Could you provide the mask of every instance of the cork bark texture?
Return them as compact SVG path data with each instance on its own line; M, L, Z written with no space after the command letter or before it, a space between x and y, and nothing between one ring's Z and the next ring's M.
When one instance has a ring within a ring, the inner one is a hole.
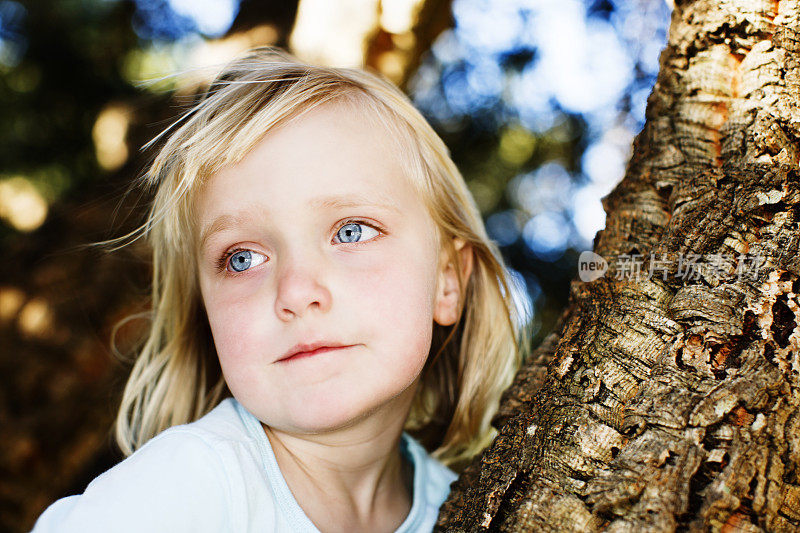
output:
M597 235L594 251L608 262L608 271L596 281L572 281L569 304L552 335L536 350L505 395L494 421L499 437L460 475L440 512L436 531L646 532L651 531L800 531L800 191L800 0L699 0L676 3L658 80L648 101L646 126L637 137L624 180L602 201L607 214L606 228ZM637 278L621 258L641 258Z

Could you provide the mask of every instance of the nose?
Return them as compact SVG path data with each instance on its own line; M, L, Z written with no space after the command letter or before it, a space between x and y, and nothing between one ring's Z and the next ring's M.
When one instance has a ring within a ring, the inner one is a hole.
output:
M330 309L331 303L331 293L321 278L322 270L319 259L308 258L303 261L299 258L291 259L287 258L280 267L275 305L275 310L278 317L284 321L289 321L295 318L303 316L313 309L324 312Z

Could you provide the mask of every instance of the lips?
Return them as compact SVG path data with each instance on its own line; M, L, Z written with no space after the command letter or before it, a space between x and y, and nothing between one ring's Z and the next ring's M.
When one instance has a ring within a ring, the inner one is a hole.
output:
M349 347L351 345L345 345L341 343L324 341L308 344L298 344L284 354L277 362L285 362L305 357L316 355Z

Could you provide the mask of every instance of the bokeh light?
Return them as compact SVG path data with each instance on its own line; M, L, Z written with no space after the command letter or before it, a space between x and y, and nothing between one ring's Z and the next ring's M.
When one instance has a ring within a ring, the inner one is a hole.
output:
M328 0L300 0L298 7L298 13L290 39L290 46L297 57L307 61L341 67L357 67L363 64L367 42L366 38L378 25L378 0L341 0L333 3Z
M644 125L646 101L657 75L659 54L665 44L671 4L661 0L454 0L453 7L454 27L438 37L409 84L412 99L439 131L460 137L495 128L500 131L498 156L510 168L519 167L518 173L508 179L505 204L478 201L487 216L487 230L500 246L508 250L523 245L529 253L520 256L544 264L561 262L566 251L592 249L594 236L605 226L605 214L601 201L622 179L634 137ZM477 199L489 197L488 184L501 178L472 179L468 182ZM527 267L518 262L520 272ZM496 172L508 172L498 166Z
M404 34L410 31L413 25L416 21L416 15L422 3L422 0L381 0L380 5L380 17L379 22L382 28L389 33L398 34Z
M193 33L200 33L210 37L217 37L223 35L230 27L239 9L239 0L135 0L136 8L133 21L133 27L139 37L146 40L161 41L175 41Z
M40 227L47 217L48 205L46 200L38 189L26 177L16 176L0 181L0 217L16 229L22 232L30 232Z
M26 17L26 11L21 3L11 0L0 0L0 67L12 68L19 64L28 46L28 41L24 34L24 25Z
M218 37L222 35L231 27L239 8L239 0L169 0L169 7L177 14L192 20L197 31L209 37Z
M95 150L98 163L104 169L109 171L116 170L124 164L128 157L128 150L126 142L126 137L131 116L131 108L122 104L112 104L105 107L97 117L92 132L92 136L95 146Z
M19 328L22 333L27 336L41 338L46 337L52 330L54 322L54 313L47 301L40 297L36 297L31 299L23 305L19 312L18 319Z
M21 289L11 286L0 287L0 323L4 324L14 319L25 300L25 294Z

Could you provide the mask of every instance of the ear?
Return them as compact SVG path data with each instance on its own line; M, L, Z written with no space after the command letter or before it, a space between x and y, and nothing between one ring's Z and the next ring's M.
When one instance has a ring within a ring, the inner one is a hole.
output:
M473 248L462 239L455 238L452 245L458 260L458 265L453 261L449 247L445 245L440 253L439 270L437 281L436 295L433 318L436 323L443 326L448 326L454 324L458 318L460 302L462 296L458 281L458 268L460 267L462 278L465 288L473 267Z

